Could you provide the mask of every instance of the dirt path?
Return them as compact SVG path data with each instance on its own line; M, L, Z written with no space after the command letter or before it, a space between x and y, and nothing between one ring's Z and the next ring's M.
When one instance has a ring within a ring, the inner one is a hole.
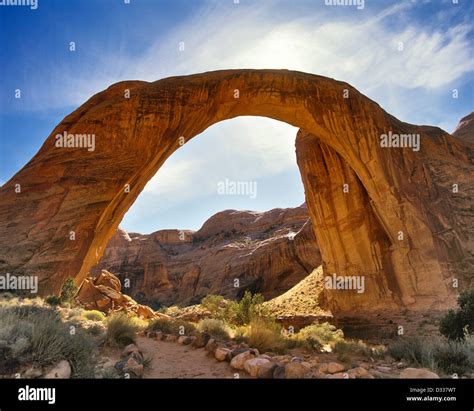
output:
M152 358L151 365L145 371L144 378L234 378L234 372L227 362L218 362L214 358L207 356L207 352L203 349L197 349L172 342L157 341L146 337L138 337L136 343L146 358Z

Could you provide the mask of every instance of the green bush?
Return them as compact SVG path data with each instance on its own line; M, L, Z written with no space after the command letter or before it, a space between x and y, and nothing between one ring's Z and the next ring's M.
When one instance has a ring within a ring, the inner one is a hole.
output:
M385 356L386 350L384 346L380 346L370 347L361 340L356 341L352 340L347 341L343 340L335 343L333 350L333 352L337 354L338 361L349 362L352 360L354 356L362 356L368 358L382 358Z
M138 328L134 321L124 313L115 313L108 318L107 323L107 328L105 337L105 341L106 345L111 346L117 346L122 347L135 342L136 334L138 332Z
M61 302L59 297L52 295L47 297L46 296L45 302L51 306L53 307L58 306L59 306Z
M72 376L83 378L93 376L97 341L78 325L71 328L71 324L63 322L58 312L50 308L31 305L4 308L0 308L0 340L7 341L7 346L2 348L8 370L8 365L14 365L35 363L44 366L53 365L64 359L70 363L72 370Z
M160 331L166 334L181 335L188 335L196 330L196 327L192 324L186 321L177 319L158 318L150 322L146 330L149 331Z
M465 348L463 343L449 341L446 343L437 345L434 350L433 357L435 363L438 369L447 374L451 374L455 373L462 374L470 370L470 365L469 356Z
M230 339L230 334L229 329L225 322L221 320L215 319L202 319L198 324L198 329L202 332L208 333L210 335L215 338L220 339L226 340Z
M88 310L83 313L83 317L87 319L87 320L100 322L101 321L105 320L106 317L105 314L100 311L96 310Z
M307 346L314 349L319 349L323 346L328 344L332 346L339 341L342 341L344 337L343 331L330 324L326 322L319 324L315 324L305 327L298 332L297 337L298 340L306 343Z
M250 346L258 349L261 353L269 352L282 353L288 346L288 340L283 337L280 326L275 321L268 317L254 317L250 322L246 336L247 341Z
M454 341L442 338L424 337L404 337L389 346L388 353L397 360L404 360L410 365L429 368L435 372L445 374L451 374L455 373L462 374L473 370L474 366L473 342L473 338L469 337L462 341Z
M78 291L78 287L76 287L76 286L73 279L69 277L63 284L61 289L60 300L62 304L69 304L72 302Z
M218 319L222 317L223 312L228 304L224 298L224 297L217 295L208 295L201 300L201 306L205 309L210 312L212 318L216 318Z
M250 324L252 320L256 317L266 317L267 314L261 304L264 302L264 297L260 294L253 294L249 291L245 291L244 295L240 301L233 304L233 308L235 321L238 325Z
M474 333L474 290L469 290L460 294L458 300L459 310L449 310L447 314L441 319L439 329L442 335L451 340L463 340L466 335L470 335Z

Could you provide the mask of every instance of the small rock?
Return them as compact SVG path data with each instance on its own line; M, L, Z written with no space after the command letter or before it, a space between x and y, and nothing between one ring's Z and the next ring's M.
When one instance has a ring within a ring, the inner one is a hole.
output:
M192 346L196 348L204 348L210 339L210 335L206 333L198 333L200 334L196 335L196 339L193 341Z
M400 377L400 378L407 379L424 379L431 378L438 379L439 377L437 374L425 368L407 368L401 372Z
M41 368L33 367L31 367L24 372L24 377L30 379L32 379L40 377L42 374L43 373Z
M123 368L123 372L126 373L131 373L135 375L133 376L140 378L143 374L144 368L143 364L138 363L134 358L130 357L126 362Z
M231 351L228 349L223 347L219 347L215 350L214 354L215 358L219 361L224 361L230 359Z
M343 372L346 368L343 364L335 362L331 362L327 364L327 373L332 374Z
M69 363L65 360L61 360L55 367L48 372L45 376L46 379L69 379L71 375L71 368Z
M375 368L379 371L385 373L390 373L392 371L391 367L385 366L376 366Z
M189 336L180 336L177 341L180 344L184 345L188 345L192 343L193 339Z
M271 362L270 360L263 358L253 358L249 360L247 360L244 364L244 368L247 373L253 377L257 377L260 367Z
M273 378L273 374L275 369L278 365L274 362L268 361L268 362L263 364L259 367L257 377L261 379L271 379Z
M164 336L164 333L160 331L157 331L155 334L155 338L158 342L159 341L163 340Z
M178 338L176 335L168 334L167 334L164 339L164 341L169 342L176 342Z
M303 359L299 357L295 356L296 357L291 358L290 362L296 362L300 363L303 362Z
M218 347L218 343L217 342L214 338L210 338L207 343L205 347L205 348L209 353L214 354L214 353Z
M360 367L356 367L347 371L347 372L351 377L352 375L356 378L373 378L368 371L364 368Z
M249 351L249 348L246 348L238 347L231 350L231 358L233 358L240 354L244 353L245 352Z
M309 369L304 365L299 362L295 361L291 361L285 365L285 372L286 378L291 379L300 379L305 378L309 371Z
M281 366L278 366L274 368L273 374L273 378L276 379L284 379L286 378L285 373L285 367Z
M231 367L235 369L242 370L244 369L244 365L246 361L255 357L253 353L248 350L244 352L239 354L232 358L231 362L230 363Z
M141 352L135 344L128 344L123 350L121 354L121 357L127 357L133 353L136 352Z
M119 360L119 361L115 363L114 367L119 371L123 371L125 364L128 360L128 358L124 358L126 359Z

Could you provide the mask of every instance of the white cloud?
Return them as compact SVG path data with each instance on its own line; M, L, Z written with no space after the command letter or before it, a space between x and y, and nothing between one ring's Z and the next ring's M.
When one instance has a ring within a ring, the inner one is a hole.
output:
M284 68L316 73L347 81L375 98L379 88L392 85L408 89L418 88L435 89L452 83L465 74L474 70L474 52L467 36L472 27L466 24L453 27L446 32L431 29L429 24L401 24L397 27L390 23L411 6L408 2L388 8L373 16L357 13L353 19L336 20L326 9L324 13L316 12L310 16L284 21L282 16L269 18L269 3L249 7L239 6L225 12L219 7L206 11L179 25L165 38L160 38L140 56L106 55L99 51L83 51L94 64L69 69L52 67L54 86L41 81L35 94L42 97L39 102L42 106L64 104L80 104L88 97L116 81L127 79L140 79L154 81L163 77L229 68ZM180 53L177 47L182 40L186 49ZM404 51L398 51L398 45L401 40L404 44Z

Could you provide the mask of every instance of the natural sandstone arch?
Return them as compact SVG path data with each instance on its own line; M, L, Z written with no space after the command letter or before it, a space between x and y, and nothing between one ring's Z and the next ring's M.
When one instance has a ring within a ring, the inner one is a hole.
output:
M460 220L448 214L455 205L449 190L453 164L464 169L464 175L456 177L459 183L468 182L473 170L465 148L441 129L409 125L399 121L385 112L375 103L347 84L320 76L283 70L228 70L164 79L151 83L135 81L121 82L96 95L67 117L56 127L33 159L0 189L0 269L4 272L39 275L42 295L57 291L66 277L74 277L80 283L98 260L122 218L148 181L165 161L179 146L179 136L187 141L219 121L243 115L263 116L286 122L301 129L297 144L298 161L305 186L307 201L327 270L345 274L368 275L373 281L368 285L371 291L361 295L338 292L327 298L327 304L339 311L403 306L426 308L428 302L446 306L451 301L450 280L453 275L466 279L472 267L472 240ZM418 154L408 149L382 149L379 145L379 135L391 131L421 133L422 149ZM72 134L94 133L97 147L92 153L82 148L55 148L55 136L64 132ZM317 178L316 157L335 167L328 180ZM341 181L344 176L354 193L352 199L335 194ZM347 224L347 215L353 206L360 215L354 228ZM334 224L323 226L324 219L329 215L344 226L338 234ZM318 217L318 208L326 204L333 208L332 215L327 209ZM436 181L440 173L448 177L447 182ZM361 204L368 210L366 219L362 214ZM358 241L365 232L370 240ZM354 244L347 243L352 231ZM404 233L404 240L398 240L399 231ZM75 240L70 240L70 232L75 232Z

